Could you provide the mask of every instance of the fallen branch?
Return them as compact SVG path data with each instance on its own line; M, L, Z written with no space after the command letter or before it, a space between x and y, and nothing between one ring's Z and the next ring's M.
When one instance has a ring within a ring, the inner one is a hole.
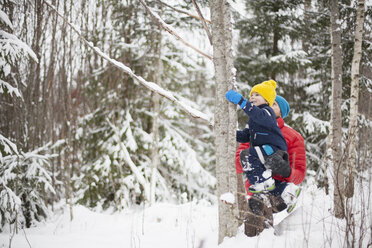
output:
M212 61L213 59L211 56L201 51L190 44L182 39L172 28L172 27L165 23L156 13L152 12L150 8L147 6L143 0L139 0L140 2L143 6L149 13L154 19L157 23L158 23L167 31L174 36L183 43L194 50L198 53L206 57Z
M56 8L45 0L44 3L54 11L63 19L65 23L69 25L78 35L81 40L88 46L93 49L94 52L122 71L131 76L131 77L150 90L157 93L162 96L175 103L182 109L187 113L194 118L203 120L204 121L211 126L213 126L213 123L207 115L191 107L180 101L170 92L162 88L158 85L152 82L149 82L133 73L131 69L120 62L114 59L110 58L107 54L103 53L100 49L94 46L92 42L87 41L82 35L79 29L74 25L67 20L63 15L58 12Z

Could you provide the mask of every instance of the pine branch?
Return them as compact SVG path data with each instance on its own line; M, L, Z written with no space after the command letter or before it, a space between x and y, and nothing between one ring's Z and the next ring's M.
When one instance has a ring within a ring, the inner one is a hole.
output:
M61 17L65 23L69 25L78 35L80 39L98 55L109 62L109 63L113 65L127 74L144 86L153 92L155 92L171 101L175 103L183 110L188 114L194 118L200 119L208 124L208 125L213 126L213 123L208 116L200 111L193 108L180 101L169 91L164 89L158 85L152 82L149 82L133 73L131 69L120 62L114 59L110 58L107 54L103 53L100 49L94 46L92 42L90 42L83 37L79 29L73 24L68 21L62 14L58 12L56 8L45 0L44 3L50 8L57 13L57 15Z
M116 136L117 140L116 140L120 146L121 150L123 153L123 158L130 168L135 176L137 180L142 186L144 190L144 194L146 201L150 202L150 186L148 182L144 176L142 174L138 168L133 162L127 149L123 143L120 138L120 134L118 128L111 123L107 117L106 121L110 126L114 132L115 136Z
M198 53L206 57L212 61L214 59L209 55L208 55L192 45L182 39L174 30L159 17L156 13L152 12L150 8L147 6L143 0L139 0L140 2L143 6L149 13L157 23L161 25L164 29L174 36L183 43L194 50Z

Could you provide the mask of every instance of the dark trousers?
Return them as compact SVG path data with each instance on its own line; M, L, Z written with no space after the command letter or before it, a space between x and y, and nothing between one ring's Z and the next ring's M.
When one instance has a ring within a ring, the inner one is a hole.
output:
M246 149L240 152L240 159L243 170L250 184L253 185L256 183L260 183L265 181L267 179L263 177L263 173L266 169L259 159L256 151L252 148L248 149ZM276 188L272 191L270 193L276 196L278 196L282 194L287 185L287 182L286 182L275 180L275 184Z
M259 159L256 151L252 148L248 149L244 149L240 154L240 159L243 170L245 173L247 177L250 184L252 185L263 182L268 179L263 177L263 173L266 169Z

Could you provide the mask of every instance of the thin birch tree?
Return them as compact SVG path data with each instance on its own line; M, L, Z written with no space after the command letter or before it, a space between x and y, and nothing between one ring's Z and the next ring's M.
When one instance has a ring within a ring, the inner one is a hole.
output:
M345 189L345 193L348 198L352 197L354 193L354 177L353 173L357 162L356 156L357 152L358 123L358 119L359 111L358 107L359 97L359 85L360 63L362 55L363 28L364 22L365 0L358 0L357 7L356 25L355 30L354 47L354 51L352 64L351 71L351 81L350 104L350 112L348 134L348 153L347 151L348 156L347 161L348 175Z
M331 122L330 120L331 128L330 135L332 154L333 175L334 187L334 213L337 218L344 218L344 206L343 202L344 180L344 172L341 159L342 153L342 115L341 111L342 95L342 61L343 63L341 44L341 29L339 15L338 0L331 0L330 5L331 23L330 27L331 39L331 48L332 54L331 58L332 66L332 89L331 112Z
M216 163L217 191L218 200L222 194L230 192L236 195L237 187L237 181L234 163L236 139L236 127L237 121L236 110L236 106L228 103L225 98L225 93L233 87L234 72L232 48L232 28L230 10L230 5L224 0L214 0L210 2L212 29L213 57L215 72L216 91L215 100L214 129L215 139ZM236 218L238 212L237 203L230 206L220 202L218 210L219 216L219 234L218 243L221 243L225 237L231 237L236 235L238 227L238 221Z

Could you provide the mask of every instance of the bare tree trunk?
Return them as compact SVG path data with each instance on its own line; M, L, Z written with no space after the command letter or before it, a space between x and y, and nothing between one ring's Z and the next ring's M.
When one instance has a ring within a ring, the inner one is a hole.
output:
M44 110L47 115L44 117L47 128L46 133L46 137L51 138L53 145L57 140L55 133L56 133L54 128L55 122L55 114L53 110L54 106L54 94L55 80L56 82L55 75L55 64L56 60L50 58L54 58L54 54L56 54L57 40L56 42L57 19L57 15L54 13L50 13L52 18L53 27L52 28L52 36L50 52L49 56L50 60L48 66L46 70L46 78L44 79L45 83L45 94L45 98ZM57 159L53 159L55 160L51 163L52 169L52 184L53 188L56 188L56 175L59 173L56 173L56 167ZM58 196L53 194L52 199L52 210L54 210L54 202ZM52 1L54 5L56 1Z
M150 205L152 205L155 201L156 176L157 170L160 163L159 152L159 126L160 102L160 95L154 92L152 96L153 106L153 115L154 113L152 127L153 141L151 158L152 162L151 168L150 191ZM161 41L162 39L161 28L159 25L159 29L155 33L155 39L154 46L155 44L154 52L157 56L155 63L155 68L153 78L154 76L154 82L160 85L162 72L163 71L161 57Z
M358 157L356 165L358 166L356 169L358 173L365 171L372 165L372 159L371 157L372 153L370 152L372 149L371 145L372 135L372 130L368 125L364 124L361 128L360 132L358 132ZM358 109L360 114L363 114L367 120L372 120L372 110L371 112L372 104L372 93L368 92L366 85L362 85L360 94L359 105Z
M222 194L232 192L236 197L237 183L235 168L234 164L235 160L236 140L236 127L237 121L236 110L236 106L228 103L224 96L226 92L233 87L233 81L234 75L233 68L232 45L232 29L230 11L230 7L226 0L214 0L210 2L212 28L213 60L215 69L216 87L214 123L216 153L217 195L219 199ZM219 236L218 243L221 243L225 237L231 237L236 235L238 227L238 219L237 221L238 212L237 203L230 206L220 202L219 207Z
M67 29L67 25L64 23L62 27L63 47L60 74L60 87L61 95L59 101L62 101L61 105L62 109L62 115L60 120L62 124L61 131L61 138L65 140L66 144L66 148L64 152L62 161L64 170L63 173L64 177L65 195L66 204L68 204L70 208L70 220L73 220L72 203L71 178L71 126L70 118L71 104L69 90L68 63L70 63L69 54L70 56L68 43L71 43L67 40L69 39ZM67 16L71 15L71 13L68 9L68 5L72 3L64 2L64 15Z
M278 46L279 38L280 40L279 31L275 29L273 31L273 45L272 50L273 48L273 52L272 56L274 56L278 55L279 50ZM270 74L270 78L274 80L276 80L276 72L274 68L272 68L272 70Z
M154 108L153 125L152 132L153 136L151 160L152 160L151 169L150 190L150 207L155 201L155 197L156 179L156 175L157 169L160 163L159 154L159 127L158 123L160 108L160 98L159 94L155 93L153 93L152 100L154 105L153 108Z
M332 92L331 121L332 143L331 141L332 156L334 188L334 213L337 218L345 218L344 209L343 195L344 187L344 172L341 159L342 153L342 116L341 112L342 94L342 62L341 35L341 29L339 15L338 0L330 0L331 24L330 33L331 31L332 53Z
M249 213L249 207L247 203L247 194L246 194L244 178L243 173L237 175L237 201L239 213L239 227L242 223L243 225L243 220L246 218L247 214L248 211Z
M29 73L27 77L27 87L24 92L25 106L25 122L20 123L21 126L23 123L27 123L26 132L24 139L27 141L25 143L21 143L22 147L26 150L31 150L41 145L40 134L39 122L39 118L40 94L40 86L41 82L40 75L40 64L34 61L30 61ZM40 0L33 1L34 7L34 24L32 44L31 48L35 53L39 62L41 55L41 47L42 25L42 21L43 19L42 14L43 10L43 6ZM32 4L26 4L28 9Z
M305 24L307 34L309 32L311 21L311 17L309 13L310 13L311 9L311 4L312 0L305 0L304 3L304 15L303 20ZM302 37L302 48L304 52L308 54L310 42L309 43L308 35ZM298 74L298 76L300 79L301 80L306 78L307 77L306 68L305 66L300 66ZM294 96L296 87L292 87L291 94ZM294 80L294 85L296 84ZM296 79L297 78L293 79L296 80Z
M309 13L310 12L312 7L311 8L312 0L305 0L304 3L304 11L305 9L304 18L304 22L307 28L310 28L311 21L311 17ZM302 42L302 47L305 52L308 53L309 47L309 41L307 39L303 39Z
M359 112L358 108L359 94L359 78L360 64L362 53L363 28L364 20L364 10L365 0L358 0L356 23L355 32L354 51L351 72L351 76L352 82L351 82L350 105L350 114L348 134L348 156L347 160L348 168L348 174L347 181L345 189L345 195L349 198L353 197L354 191L354 174L355 164L357 163L356 156L357 151L356 151L358 132L358 116Z

